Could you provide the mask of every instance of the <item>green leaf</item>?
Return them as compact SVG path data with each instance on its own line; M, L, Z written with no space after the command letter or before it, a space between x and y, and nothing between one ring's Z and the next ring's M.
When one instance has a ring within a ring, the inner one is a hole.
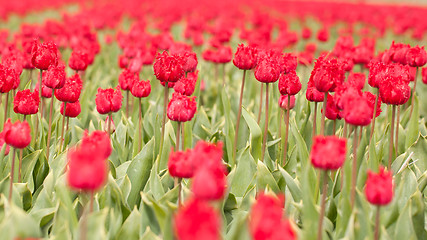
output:
M140 239L141 216L139 212L136 207L135 207L131 213L123 224L116 238L117 240L124 239Z
M130 206L139 205L140 199L140 191L144 190L145 185L149 178L153 162L154 144L154 138L152 138L144 147L140 153L133 159L127 170L127 174L131 182L131 190L128 197L127 201Z
M259 161L258 160L257 169L257 182L256 186L257 188L257 192L265 190L267 186L271 188L277 194L280 190L278 186L276 181L271 173L268 169L264 164L263 162Z

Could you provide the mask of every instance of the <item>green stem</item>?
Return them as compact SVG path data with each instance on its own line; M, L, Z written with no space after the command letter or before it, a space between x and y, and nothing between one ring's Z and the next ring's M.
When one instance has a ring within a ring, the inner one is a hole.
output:
M10 177L9 194L8 199L10 203L11 203L13 191L14 172L15 164L15 148L13 148L12 153L11 171Z
M266 83L266 94L265 111L265 124L263 140L262 148L261 161L264 161L265 152L267 143L268 131L268 112L269 89L269 85L270 84Z
M46 145L47 160L49 160L50 142L51 135L52 117L53 105L55 97L54 96L54 89L52 89L52 95L50 107L49 112L49 119L48 132L47 147Z
M243 71L243 76L241 88L240 95L238 113L236 123L236 127L234 140L233 151L233 156L234 162L236 162L237 146L238 137L240 121L242 112L242 103L243 95L245 80L246 70Z

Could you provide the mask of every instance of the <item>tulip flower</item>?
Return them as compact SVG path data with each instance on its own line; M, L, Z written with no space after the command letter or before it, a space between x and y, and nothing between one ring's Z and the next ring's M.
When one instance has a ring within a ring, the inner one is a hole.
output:
M285 123L286 125L284 142L283 147L283 152L284 150L282 164L286 164L287 154L287 148L289 129L289 121L291 102L291 96L293 96L297 94L301 89L301 83L295 71L296 70L291 69L290 72L281 75L279 79L279 90L282 96L286 95L288 99L287 100L287 104L285 105L289 107L286 111ZM276 164L277 166L277 162L276 160Z
M256 201L252 206L250 214L249 222L249 226L250 232L254 240L281 239L293 240L297 239L297 236L291 225L289 220L283 217L284 197L283 195L276 196L263 193L259 193L257 197Z
M379 239L380 211L380 207L388 204L392 201L393 195L393 184L392 175L390 171L386 171L381 165L379 171L377 174L369 170L368 171L368 176L366 181L365 194L368 201L372 204L377 206L374 239L377 240Z
M130 91L133 96L139 99L139 135L140 149L142 149L142 138L143 140L142 134L143 136L142 117L143 114L142 109L142 98L148 97L151 92L151 85L149 80L145 81L143 80L139 81L133 81L133 85Z
M255 78L262 83L266 83L266 91L265 114L265 125L263 137L262 151L261 156L261 161L264 161L264 157L266 148L268 127L268 104L269 94L268 83L276 82L280 76L280 68L278 62L279 57L281 57L281 54L278 54L272 50L260 53L257 65L255 69ZM262 104L261 102L260 108ZM261 114L261 107L260 112ZM262 100L262 95L261 98Z
M25 121L27 115L29 115L36 114L38 111L40 102L39 95L37 91L31 92L30 88L25 90L19 91L18 91L14 99L14 108L13 108L15 113L22 114L24 115L24 119ZM20 153L19 160L22 164L23 149L20 149ZM21 174L19 174L18 180L20 183L21 179Z
M165 51L156 57L156 61L153 66L154 72L156 77L160 82L164 84L165 88L164 95L164 102L162 122L162 128L159 157L163 156L162 155L164 139L165 130L167 105L169 96L168 92L169 88L169 83L175 83L184 75L183 62L181 57L177 55L170 55Z
M209 165L201 166L195 171L192 184L192 190L196 198L204 200L219 200L223 198L227 187L227 181L225 173L227 171L222 163L214 164Z
M65 131L68 131L69 122L69 118L75 118L81 113L81 109L80 102L79 101L72 103L62 102L60 110L60 112L63 116L62 127L61 135L60 150L62 149L62 145L64 140L64 132L65 118L67 119L66 122L66 127ZM65 112L64 110L65 108Z
M122 90L126 91L126 116L129 117L129 93L131 90L134 83L135 82L139 81L139 75L134 73L128 69L124 69L120 75L119 78L119 85Z
M242 111L242 105L244 86L245 82L246 70L250 70L255 68L257 61L257 52L256 48L249 46L244 46L243 44L239 44L234 57L233 62L235 66L243 71L242 83L241 88L239 101L239 105L234 139L233 151L233 155L234 161L236 161L237 143L239 130L240 122Z
M412 115L413 107L415 99L416 87L418 72L419 67L420 67L424 66L427 62L427 53L424 49L424 47L415 46L415 47L409 49L406 53L406 60L409 66L414 67L416 67L416 71L414 83L414 87L412 91L412 98L410 116Z
M180 240L191 240L196 239L215 240L220 239L220 233L221 219L219 214L206 201L200 200L196 198L192 198L185 202L183 206L179 208L173 220L174 231L177 239Z
M307 100L315 103L313 111L314 112L313 119L313 130L312 135L313 137L318 134L317 133L316 125L317 121L317 108L318 102L323 102L325 97L323 93L318 91L315 87L311 76L309 81L307 85L306 96Z
M176 82L173 88L174 88L175 92L179 93L183 95L190 96L194 93L195 87L198 77L198 71L194 71L196 72L192 72L188 73L186 77L182 77L178 82Z
M95 101L97 110L100 114L108 114L109 118L108 125L108 132L110 135L110 132L112 113L115 112L119 111L122 105L122 100L123 98L119 86L117 86L114 91L114 89L113 88L105 89L98 88L98 93L97 93Z
M318 226L317 239L320 240L322 239L323 220L325 212L325 207L327 191L328 175L327 171L339 169L343 164L345 160L346 156L346 138L339 138L335 136L330 136L326 137L322 136L318 136L314 138L314 140L310 155L311 162L313 166L322 170L323 180L322 192L321 209Z
M69 67L77 72L80 71L85 71L89 64L89 57L87 52L83 50L77 49L79 50L74 50L71 54L69 61Z
M32 93L30 89L25 89L27 90L18 91L15 96L13 104L14 104L14 108L13 109L15 113L26 115L30 115L35 114L38 112L40 101L38 94L39 93L35 91L33 92Z
M167 109L167 115L170 120L178 122L177 134L176 139L176 149L179 151L181 126L181 122L185 122L189 121L193 118L196 111L197 105L195 100L195 96L190 98L175 92L172 96L172 98L169 103Z
M2 64L0 64L0 92L2 93L6 93L5 109L4 116L4 121L5 123L8 115L8 105L9 93L10 91L13 87L15 82L18 81L19 77L16 73L14 69L9 67Z
M183 151L171 152L169 158L168 164L168 168L169 172L172 177L181 178L192 178L194 174L195 167L192 161L191 160L190 156L193 152L190 150L185 150L187 151Z
M27 121L20 122L19 120L12 124L10 119L8 119L4 126L3 131L5 143L13 147L12 158L9 191L9 196L8 198L11 202L13 190L12 187L13 187L15 163L15 149L21 149L25 148L30 144L31 140L31 130L29 125ZM22 166L22 158L19 164L19 178L20 178Z

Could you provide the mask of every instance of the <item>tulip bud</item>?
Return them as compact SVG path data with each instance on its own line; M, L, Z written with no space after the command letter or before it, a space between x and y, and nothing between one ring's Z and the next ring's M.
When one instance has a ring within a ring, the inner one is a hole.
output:
M5 135L5 142L15 148L23 149L29 145L31 141L31 130L29 125L27 121L20 122L19 120L12 124L10 119L8 119L4 126L4 127L3 131Z
M106 119L103 125L104 132L108 133L108 126L109 116L107 115ZM111 118L110 134L113 134L114 133L116 128L115 125L113 118Z
M383 167L381 166L378 173L375 173L369 170L368 171L368 176L366 182L365 192L367 200L372 204L377 205L385 205L389 204L392 200L393 196L393 183L392 176L390 171L385 171Z
M315 136L311 151L310 156L311 161L314 167L319 168L325 170L335 170L341 167L345 161L346 155L346 138L339 138L335 136Z
M32 92L28 89L20 91L17 92L13 102L14 106L13 110L14 110L15 113L26 115L36 114L38 111L39 106L40 102L39 95L36 91Z
M173 93L172 98L169 103L167 109L167 115L170 120L174 121L183 122L190 121L193 117L196 111L196 109L197 105L195 101L195 97L190 98L178 93Z

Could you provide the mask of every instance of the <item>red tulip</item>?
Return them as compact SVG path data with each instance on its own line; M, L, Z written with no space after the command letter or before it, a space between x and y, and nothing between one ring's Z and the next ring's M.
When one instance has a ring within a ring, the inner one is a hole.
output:
M329 33L327 28L324 27L318 31L317 35L317 39L322 42L327 42L329 38Z
M173 87L175 91L183 95L190 96L193 94L197 80L198 76L198 71L196 71L192 73L188 73L187 77L182 77L179 81L175 83L174 87Z
M15 148L19 148L21 149L26 147L30 144L31 140L31 130L29 125L27 121L20 122L19 120L12 124L10 119L8 119L4 126L3 133L4 131L5 137L5 142Z
M336 100L334 96L328 93L327 100L325 115L329 120L336 120L336 119L340 120L341 118L341 113L337 106ZM323 113L323 108L322 111Z
M179 93L173 93L172 98L169 103L167 109L167 115L169 119L173 121L184 122L189 121L193 118L196 111L197 105L195 101L195 97L191 97L191 98L185 96Z
M368 100L368 102L372 109L374 109L375 105L376 97L375 95L371 93L366 91L367 92L363 92L363 96ZM381 105L382 103L381 98L378 98L376 113L376 117L377 117L381 114L382 110L381 109Z
M196 198L204 200L218 200L222 199L225 193L227 187L226 170L222 163L216 164L203 166L199 166L197 170L194 175L192 185L192 190Z
M222 151L223 146L223 142L217 142L216 144L203 141L198 141L195 146L193 150L193 154L191 154L192 162L193 162L196 169L196 171L199 167L203 166L212 165L218 165L222 163L223 149Z
M295 71L293 71L286 74L281 74L280 78L279 79L279 85L278 83L279 90L282 95L294 95L298 93L301 89L301 83Z
M68 102L72 103L78 101L81 93L82 87L82 82L79 75L77 74L76 74L68 78L66 78L65 84L62 88L56 89L55 89L54 93L56 98L60 101L64 102Z
M278 63L277 56L273 51L268 51L259 56L258 62L255 69L255 78L259 81L264 83L268 83L275 82L279 79L280 75L280 67Z
M200 200L196 198L192 198L185 202L183 206L179 208L174 218L174 227L177 239L180 240L193 240L197 239L210 240L217 240L221 239L220 232L221 219L219 215L209 204L204 201Z
M315 136L311 151L310 156L311 161L314 167L319 168L325 170L336 170L342 166L345 160L346 156L346 138L339 138L335 136Z
M173 55L169 55L165 50L164 52L158 55L156 59L156 61L153 66L156 78L162 82L177 82L184 74L184 70L182 64L183 64L182 60L179 56Z
M0 92L2 93L6 93L10 91L13 88L14 84L17 80L18 76L13 69L8 67L1 64L0 65Z
M49 66L48 70L43 73L42 81L44 85L52 89L58 89L63 88L66 82L66 77L65 66L61 64L57 64L59 65L53 65Z
M196 53L190 51L186 51L180 54L183 62L183 68L184 72L192 72L196 71L198 63L197 57Z
M306 40L310 38L311 36L311 32L310 28L306 27L305 26L302 30L302 38Z
M81 102L77 101L73 103L67 103L66 105L65 116L68 117L74 118L78 116L81 112L81 108L80 103ZM63 116L64 114L64 107L65 103L63 101L61 104L60 112Z
M95 99L97 111L101 114L107 114L111 112L116 112L120 110L122 103L123 96L122 96L119 85L117 86L115 91L113 88L105 89L98 88L98 92Z
M169 156L168 167L169 172L172 177L185 178L189 178L193 177L194 173L194 168L195 168L193 163L191 160L190 156L192 153L191 149L186 151L183 151L171 152Z
M5 143L6 143L5 138L5 131L1 131L3 132L0 132L0 151ZM10 150L10 147L7 143L6 145L4 155L5 156L9 154Z
M411 89L408 85L408 84L400 80L395 78L392 76L387 76L381 83L379 88L380 96L383 102L387 104L396 105L401 105L407 102L409 99L411 95Z
M296 234L292 228L289 221L283 217L284 195L279 195L278 197L260 193L257 197L257 201L253 205L250 213L249 226L251 234L254 240L277 240L281 239L292 240L296 239Z
M52 96L52 89L48 87L42 83L42 97L45 98L51 98ZM36 94L39 94L39 82L41 81L37 81L36 85L35 86L34 91L38 93Z
M344 105L342 114L346 122L353 125L358 126L364 126L369 125L371 121L373 116L374 104L370 104L370 102L367 98L362 95L357 95L359 96L347 97L344 101Z
M424 49L424 46L420 48L419 46L415 46L415 47L409 49L406 54L406 61L409 66L414 67L420 67L424 66L427 62L427 53Z
M134 83L135 82L139 81L139 75L132 72L128 69L124 69L119 76L119 84L121 89L125 91L129 91L131 90Z
M257 59L257 52L256 48L249 46L244 46L243 44L239 44L237 49L233 60L233 64L238 68L244 70L249 70L255 68Z
M378 61L371 61L369 64L369 73L368 82L371 87L375 88L379 88L380 83L383 79L384 75L384 71L386 70L387 66L385 63Z
M151 92L151 85L149 80L145 81L144 80L138 81L140 80L132 82L134 83L131 89L131 93L134 97L141 98L148 97Z
M34 44L32 50L32 64L37 68L41 70L46 70L52 65L56 66L58 63L58 54L57 56L58 50L56 44L52 42L47 42Z
M280 108L284 109L282 110L287 110L288 100L288 95L281 95L279 98L279 104ZM296 100L294 95L291 95L290 98L290 105L289 109L293 109L295 106L295 102Z
M107 159L110 155L112 151L110 140L107 132L96 130L98 131L94 131L89 136L88 131L85 131L84 134L80 147L80 149L84 149L89 151L88 152L94 153L95 152L99 155L104 159Z
M71 54L69 61L69 63L68 63L70 68L76 71L85 71L88 66L89 61L89 57L87 52L83 50L74 50Z
M15 96L13 104L14 104L14 108L13 109L15 113L26 115L36 114L38 111L39 106L40 102L39 95L37 91L31 92L30 88L25 90L19 91L18 91Z
M68 156L68 176L67 174L68 183L71 188L86 191L94 191L100 188L106 182L108 171L108 164L106 160L97 154L97 152L87 148L77 148L69 151Z
M283 66L284 70L284 73L287 74L295 72L297 67L298 62L297 61L297 56L291 53L285 53L282 58L283 62L282 68Z
M307 87L306 96L307 100L313 102L323 102L324 100L324 93L318 91L314 86L314 85L313 81L309 80Z
M339 60L333 58L325 59L321 57L316 63L314 69L311 74L313 81L314 85L319 92L334 92L335 88L343 83L345 77L344 72L343 65L337 61Z
M422 69L421 73L422 77L422 82L425 84L427 84L427 67L425 67L423 68Z
M348 83L358 89L362 90L364 87L366 78L364 73L351 72L348 77Z
M368 171L368 176L366 181L366 185L365 192L367 199L371 204L378 205L385 205L389 204L392 200L393 196L393 183L392 176L390 171L385 171L383 167L381 166L378 173L375 173L369 170Z

